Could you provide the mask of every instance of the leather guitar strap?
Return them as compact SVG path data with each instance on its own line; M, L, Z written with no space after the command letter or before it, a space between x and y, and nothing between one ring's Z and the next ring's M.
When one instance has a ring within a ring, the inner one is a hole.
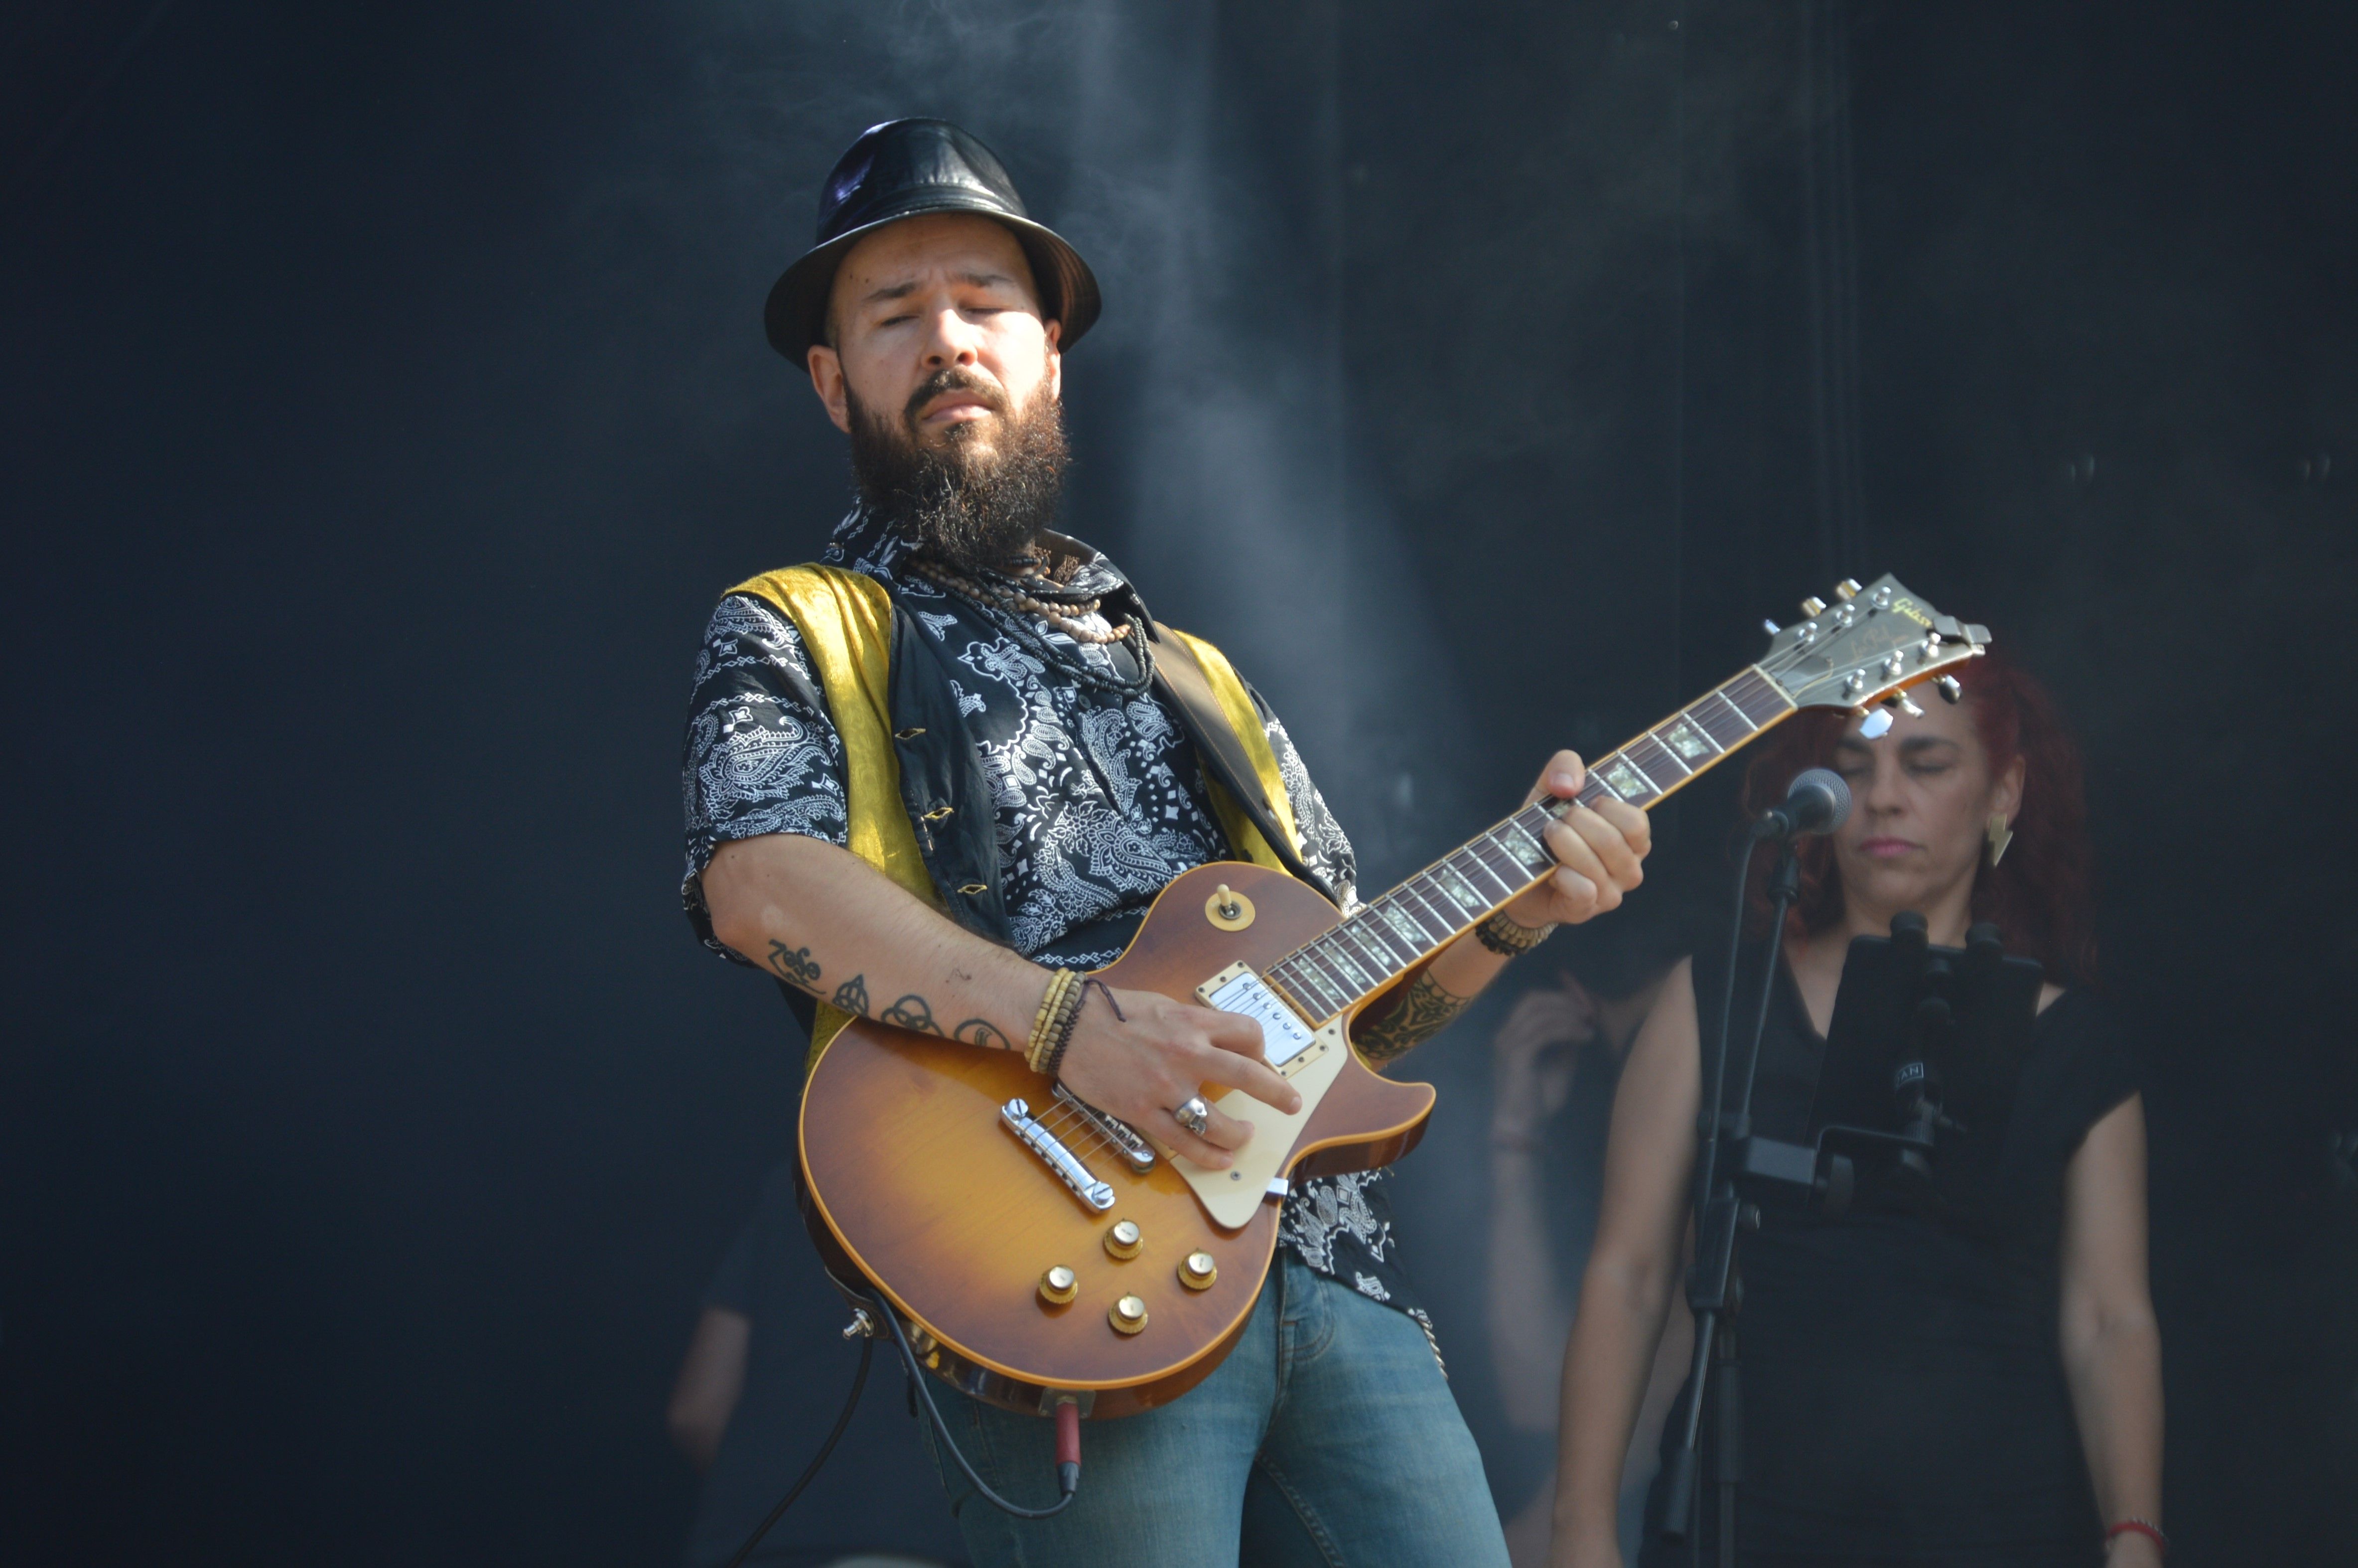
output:
M1178 710L1201 759L1265 839L1288 872L1334 901L1334 891L1303 863L1267 799L1258 775L1192 651L1177 636L1158 636L1154 642L1155 683Z

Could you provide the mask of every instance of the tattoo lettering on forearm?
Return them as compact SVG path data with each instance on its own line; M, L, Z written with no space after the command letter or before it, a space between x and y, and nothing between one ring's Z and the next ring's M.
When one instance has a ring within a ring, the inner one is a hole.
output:
M1473 999L1458 997L1444 989L1425 972L1410 980L1393 1004L1371 1023L1363 1022L1354 1029L1353 1043L1367 1060L1379 1065L1396 1059L1447 1025Z
M864 973L854 977L839 985L830 1000L831 1005L844 1012L859 1016L867 1016L871 1000L864 981Z
M1013 1050L1020 1048L1012 1039L988 1021L978 1017L961 1022L952 1033L952 1037L964 1043L994 1049Z
M770 944L769 965L779 977L808 989L815 989L821 974L821 967L810 958L810 948L789 949L782 942L773 939Z
M902 997L877 1015L879 1021L894 1026L938 1035L942 1032L935 1020L926 999L913 993Z

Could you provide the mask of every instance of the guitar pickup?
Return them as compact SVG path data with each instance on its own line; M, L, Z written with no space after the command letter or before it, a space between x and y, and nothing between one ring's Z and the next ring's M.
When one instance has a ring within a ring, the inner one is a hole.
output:
M1282 1076L1290 1077L1325 1053L1326 1047L1249 965L1233 963L1196 988L1195 994L1206 1007L1254 1019L1262 1028L1266 1058Z

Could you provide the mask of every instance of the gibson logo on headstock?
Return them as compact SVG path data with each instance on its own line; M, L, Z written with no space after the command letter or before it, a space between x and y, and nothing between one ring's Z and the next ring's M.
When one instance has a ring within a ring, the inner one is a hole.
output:
M1790 630L1765 623L1773 639L1768 655L1758 667L1799 706L1858 708L1878 700L1909 712L1905 689L1935 677L1942 669L1978 654L1990 639L1985 627L1963 624L1928 605L1887 574L1869 588L1846 578L1833 589L1834 605L1812 597L1801 602L1805 622Z

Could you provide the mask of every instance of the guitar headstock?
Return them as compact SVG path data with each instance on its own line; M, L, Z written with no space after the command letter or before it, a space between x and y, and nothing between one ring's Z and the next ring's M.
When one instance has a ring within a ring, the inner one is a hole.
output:
M1943 615L1887 574L1866 588L1848 579L1835 587L1833 605L1813 598L1802 600L1803 622L1782 629L1769 623L1771 645L1758 665L1798 707L1861 710L1877 702L1887 702L1907 711L1915 708L1907 689L1935 681L1943 697L1953 703L1960 694L1954 676L1945 673L1982 654L1991 640L1987 628ZM1875 735L1888 728L1888 715L1869 715Z

